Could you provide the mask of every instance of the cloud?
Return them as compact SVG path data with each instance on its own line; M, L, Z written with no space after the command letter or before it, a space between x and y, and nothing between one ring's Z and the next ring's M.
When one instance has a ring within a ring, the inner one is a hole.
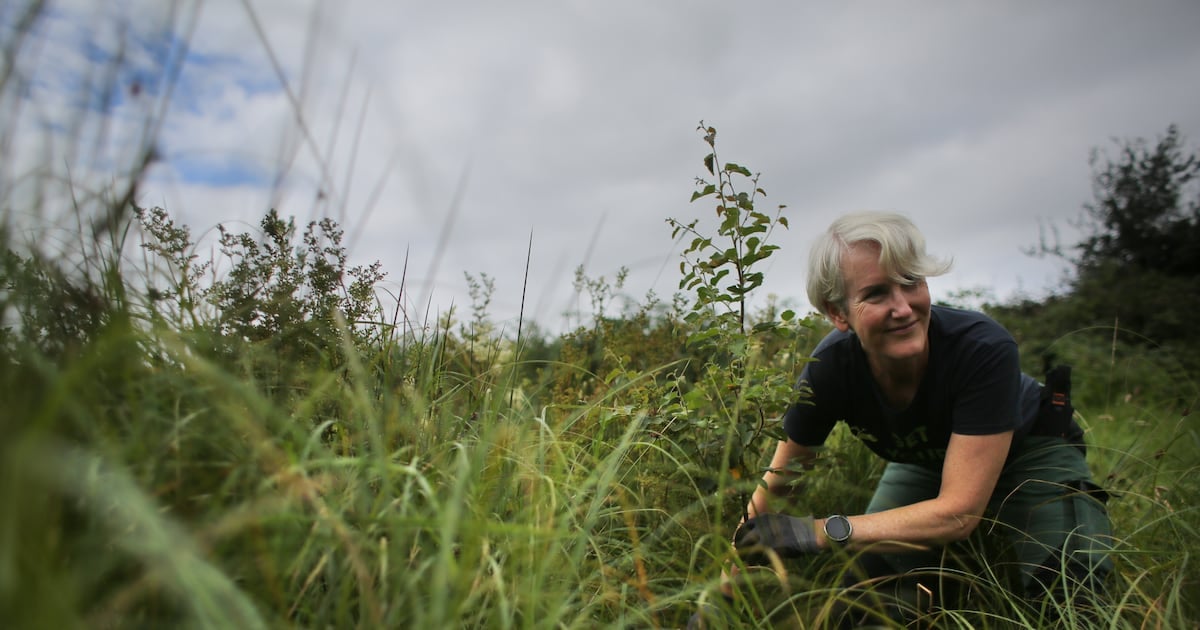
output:
M1088 153L1113 137L1155 137L1174 121L1185 133L1200 134L1200 88L1191 76L1200 61L1200 46L1191 32L1200 10L1193 2L1114 3L1066 2L1029 9L1001 4L957 5L926 11L884 2L837 6L700 2L538 2L409 4L355 0L340 2L205 2L158 141L163 160L142 191L196 225L234 220L253 225L269 206L307 220L327 213L345 224L355 258L381 261L396 281L407 259L410 297L428 285L436 306L468 303L464 272L487 272L496 278L495 317L513 322L527 287L527 312L554 326L576 302L571 283L574 268L609 277L629 266L629 294L674 292L678 257L665 218L712 220L711 203L687 203L706 149L694 127L701 118L719 127L719 156L761 172L767 207L786 203L792 229L782 235L764 289L802 304L806 244L838 214L866 208L904 211L926 231L931 247L956 259L955 272L937 281L946 290L983 285L1000 297L1054 287L1063 273L1060 263L1026 257L1020 249L1037 242L1040 226L1055 225L1074 237L1068 222L1090 197ZM79 24L44 37L37 93L48 111L69 111L59 65L85 70L87 58L62 40L83 32ZM104 121L136 148L136 120L155 110L126 94ZM95 45L118 45L119 27L108 26ZM525 279L525 256L532 234L532 266ZM180 3L173 19L183 24L188 4Z

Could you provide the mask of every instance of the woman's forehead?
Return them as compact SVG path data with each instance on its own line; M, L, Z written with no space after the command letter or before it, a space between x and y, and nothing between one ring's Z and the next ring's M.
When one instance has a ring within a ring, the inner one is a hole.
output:
M881 259L880 247L875 243L866 241L848 247L843 256L843 271L847 279L862 280L869 276L877 276L886 277L885 261Z
M867 240L854 243L848 245L843 255L843 274L847 282L847 287L858 287L890 282L905 274L896 272L901 271L893 268L894 262L883 257L881 247L877 242Z

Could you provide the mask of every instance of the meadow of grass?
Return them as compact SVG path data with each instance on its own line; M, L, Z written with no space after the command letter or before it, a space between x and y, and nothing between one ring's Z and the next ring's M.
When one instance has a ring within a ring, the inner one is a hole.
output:
M729 605L714 594L721 565L730 559L728 540L757 470L742 470L729 455L739 440L736 403L680 405L687 392L701 391L706 372L690 368L682 318L631 313L543 344L551 358L527 360L511 341L497 336L469 345L449 326L397 325L378 311L352 329L341 320L294 319L294 329L252 340L246 330L232 336L232 314L186 306L185 291L152 296L136 287L119 252L65 272L58 262L9 251L0 306L8 318L0 367L4 402L0 489L0 614L10 627L680 627L700 603L709 602L751 627L793 618L801 627L820 627L823 607L835 598L833 558L793 569L782 587L769 575ZM1192 628L1200 618L1193 546L1200 526L1195 482L1200 439L1188 410L1196 398L1193 382L1175 380L1157 356L1081 334L1063 337L1060 355L1076 364L1078 416L1088 429L1093 470L1116 496L1109 506L1117 535L1117 580L1102 626ZM837 434L795 510L819 513L862 507L881 465L844 434ZM997 588L967 609L926 613L929 624L968 627L1040 626L1045 617ZM796 366L783 357L806 352L822 330L815 322L799 322L790 347L775 350L774 364L791 379ZM1072 619L1072 610L1055 610L1048 617ZM770 437L750 457L761 462Z
M470 326L450 320L412 321L374 299L378 268L347 268L337 225L323 220L299 227L273 213L247 234L224 233L222 261L200 259L189 232L161 211L136 207L131 196L145 161L134 159L129 178L75 208L77 226L53 252L17 236L50 211L4 184L0 279L0 625L7 628L682 627L699 606L712 606L733 627L822 627L839 595L834 587L845 560L831 555L776 573L758 571L730 603L716 594L721 568L733 559L728 541L778 431L777 398L825 327L771 307L752 314L734 299L722 303L738 320L645 303L560 336L529 332L519 341L488 326L485 308ZM1096 477L1112 491L1116 570L1109 598L1098 615L1085 618L1069 604L1042 611L1006 591L988 570L970 577L976 595L969 603L913 612L918 627L1031 627L1090 624L1110 628L1191 628L1200 624L1200 573L1192 556L1200 538L1199 434L1191 410L1197 400L1196 381L1168 358L1104 330L1050 332L1059 358L1075 365L1076 403ZM837 431L790 509L803 513L852 512L863 507L883 466L844 432ZM1037 321L1010 320L1019 337L1037 328ZM216 280L203 280L216 267L229 270Z

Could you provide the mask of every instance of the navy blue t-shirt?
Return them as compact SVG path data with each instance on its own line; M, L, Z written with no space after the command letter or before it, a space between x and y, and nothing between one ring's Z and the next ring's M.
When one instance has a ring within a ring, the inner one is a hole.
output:
M871 373L859 340L853 332L833 331L819 343L801 375L799 387L811 396L792 405L784 415L784 429L791 440L812 447L822 445L837 422L842 420L873 451L888 461L918 464L940 471L951 433L985 435L1013 430L1022 435L1036 416L1040 386L1034 379L1021 373L1017 343L1005 329L985 314L933 305L929 329L929 364L916 394L906 409L894 409L887 401Z

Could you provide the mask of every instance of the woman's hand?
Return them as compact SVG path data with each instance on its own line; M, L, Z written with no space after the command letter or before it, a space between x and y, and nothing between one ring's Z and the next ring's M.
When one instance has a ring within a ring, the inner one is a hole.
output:
M734 545L748 564L766 564L766 558L762 555L761 548L769 548L783 558L793 558L821 552L821 548L818 542L814 518L810 516L798 517L775 513L759 515L747 521L740 526L735 534Z

